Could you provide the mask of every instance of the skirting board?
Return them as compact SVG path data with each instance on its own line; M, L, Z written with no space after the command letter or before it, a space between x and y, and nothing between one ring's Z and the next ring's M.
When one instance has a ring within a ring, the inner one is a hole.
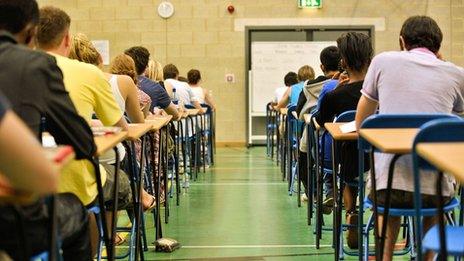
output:
M217 147L246 147L246 142L244 141L217 141L216 144Z

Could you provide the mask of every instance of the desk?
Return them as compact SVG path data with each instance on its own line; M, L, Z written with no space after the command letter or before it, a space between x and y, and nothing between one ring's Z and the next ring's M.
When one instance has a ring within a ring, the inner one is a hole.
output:
M389 165L387 187L387 191L391 191L391 182L392 184L394 166L398 158L402 155L411 153L414 139L419 129L415 128L368 128L364 129L359 129L359 135L373 147L370 154L371 164L371 189L376 191L375 180L376 180L375 173L375 167L373 163L374 157L374 148L380 151L380 152L394 154L394 156ZM382 225L382 234L379 241L376 240L376 249L380 249L376 255L382 255L385 241L385 237L383 233L385 233L389 214L390 204L390 193L388 193L386 197L384 209L384 221ZM376 193L374 193L373 206L374 216L374 220L378 220L377 204ZM359 180L362 180L362 172L363 164L359 161L360 176ZM363 198L361 193L360 196L360 209L363 207ZM376 224L374 228L378 235L378 227ZM359 244L362 246L362 239ZM362 214L360 210L360 216Z
M200 110L201 109L187 109L188 116L195 116L199 114Z
M333 139L332 148L332 161L334 201L334 216L333 214L334 222L334 234L335 252L336 260L339 260L340 255L343 251L343 247L340 238L342 233L341 228L342 221L341 220L343 203L342 198L343 193L342 188L343 188L342 183L344 178L341 174L339 178L340 182L340 186L337 187L337 177L339 162L337 161L336 152L339 142L350 141L356 141L358 138L358 132L343 133L340 129L340 127L348 122L336 122L334 123L325 123L324 128L329 132Z
M458 180L462 183L464 183L464 162L463 158L464 152L464 142L445 142L441 143L421 143L417 145L417 153L422 157L439 169L454 176Z
M124 131L121 132L113 134L100 136L96 136L94 137L94 141L97 146L97 150L95 156L98 157L102 155L106 152L113 148L119 143L126 139L128 133Z
M287 115L288 111L288 108L282 108L278 111L280 111L280 114L285 115Z
M153 125L149 123L140 123L136 124L129 124L128 130L128 134L126 138L127 139L131 141L135 141L139 139L141 136L145 134L151 130Z
M150 129L156 131L161 129L161 128L165 126L171 121L172 117L170 114L169 116L155 117L157 116L147 118L144 123L151 124L152 128Z
M407 154L411 152L414 138L418 131L418 129L412 128L398 128L392 129L387 128L383 129L379 128L379 129L374 128L372 129L360 129L359 132L362 137L376 148L385 153L398 154Z

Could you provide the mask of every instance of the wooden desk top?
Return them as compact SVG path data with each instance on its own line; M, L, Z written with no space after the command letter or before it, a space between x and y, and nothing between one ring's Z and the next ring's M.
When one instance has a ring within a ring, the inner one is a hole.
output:
M288 108L282 108L281 107L280 112L282 115L287 115L288 111Z
M337 123L325 123L324 126L326 130L330 133L334 140L346 141L351 140L357 140L358 138L358 134L357 132L343 133L341 132L340 127L342 125L348 123L346 122L341 122Z
M128 133L124 131L118 133L114 134L107 135L101 136L96 136L95 135L94 140L97 146L97 151L95 156L100 156L102 155L109 150L113 148L119 143L124 140L125 140L128 135Z
M198 115L198 114L200 111L200 109L189 109L185 110L187 111L189 116L194 116Z
M129 124L127 139L134 141L138 139L145 134L151 130L153 126L153 124L147 123L140 123L136 124Z
M151 124L152 127L151 130L159 130L163 127L165 126L171 121L172 117L173 116L170 115L166 116L161 116L147 118L144 123Z
M440 170L444 172L448 173L452 175L463 184L464 180L464 142L447 142L443 143L421 143L417 145L417 151L419 155L428 161Z
M374 128L370 129L360 129L359 132L362 137L375 147L383 152L387 153L398 154L406 154L411 153L413 142L416 135L419 129L413 128Z

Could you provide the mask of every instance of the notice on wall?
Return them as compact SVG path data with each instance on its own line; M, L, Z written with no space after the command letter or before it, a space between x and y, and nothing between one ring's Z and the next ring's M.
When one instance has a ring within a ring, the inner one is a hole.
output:
M93 40L92 42L95 47L102 57L103 63L105 65L109 65L110 63L109 43L109 41L107 40Z

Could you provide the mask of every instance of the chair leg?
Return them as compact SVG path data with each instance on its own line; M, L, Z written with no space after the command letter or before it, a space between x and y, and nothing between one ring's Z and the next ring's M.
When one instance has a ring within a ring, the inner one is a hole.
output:
M414 225L413 218L414 217L407 217L408 231L408 235L410 247L410 255L411 259L415 259L417 255L415 247L414 230L413 223Z

